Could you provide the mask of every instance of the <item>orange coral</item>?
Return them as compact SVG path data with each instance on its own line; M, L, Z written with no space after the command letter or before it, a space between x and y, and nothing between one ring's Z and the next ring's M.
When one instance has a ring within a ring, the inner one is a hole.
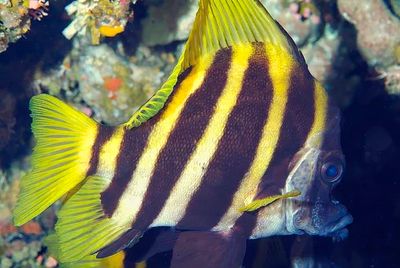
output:
M33 221L30 221L22 226L22 231L26 234L30 234L37 235L41 234L42 230L42 229L38 223Z
M3 236L1 235L6 235L8 234L17 232L17 230L12 224L8 223L4 223L0 222L0 235Z
M120 89L123 84L123 80L121 78L115 77L105 77L103 78L104 82L104 88L109 92L108 97L112 99L115 99L116 97L116 92Z

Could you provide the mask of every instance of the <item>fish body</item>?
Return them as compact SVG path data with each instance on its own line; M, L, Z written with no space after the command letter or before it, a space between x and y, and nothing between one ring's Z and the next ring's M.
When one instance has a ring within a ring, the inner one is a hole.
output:
M286 33L270 16L257 0L202 0L188 41L182 56L170 77L156 94L123 125L114 127L100 125L53 97L46 95L33 96L30 104L33 120L32 128L37 142L33 156L33 170L22 181L22 188L14 215L16 225L22 224L40 213L55 201L67 195L58 216L53 245L61 262L74 267L97 267L111 256L138 243L147 230L154 227L172 227L156 241L151 253L173 248L172 267L238 267L244 257L246 239L283 234L307 234L341 237L347 234L345 226L353 220L345 208L330 197L331 190L340 180L344 165L340 144L339 114L322 87L310 74L302 56Z

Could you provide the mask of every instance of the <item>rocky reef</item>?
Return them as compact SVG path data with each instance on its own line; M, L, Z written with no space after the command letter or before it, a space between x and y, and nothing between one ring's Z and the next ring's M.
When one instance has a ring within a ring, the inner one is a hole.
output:
M174 66L191 28L197 8L197 0L144 0L140 1L78 0L69 3L38 0L0 0L0 234L0 267L56 267L57 261L47 254L43 244L43 237L54 227L56 206L51 208L35 220L18 229L11 224L11 213L19 187L19 180L27 170L32 146L28 113L29 96L40 93L55 95L101 122L112 125L124 122L165 80ZM313 75L321 81L343 110L343 145L348 161L348 170L343 188L337 190L339 198L350 205L356 219L349 232L356 234L341 244L333 244L325 238L305 244L313 249L308 261L315 264L318 258L324 264L330 263L335 267L390 267L385 265L400 263L391 244L399 233L396 226L400 223L399 170L395 160L400 150L400 3L396 0L353 0L261 0L271 14L286 30L300 48ZM259 259L258 266L264 262L295 266L295 260L308 258L291 257L292 246L301 247L303 242L284 237L279 261ZM376 243L386 249L386 253L377 247L364 246L367 236L380 241ZM386 228L390 234L368 234L369 221L371 230ZM363 210L364 202L368 204L376 219L369 219L369 212ZM248 267L253 267L252 256L249 252ZM389 192L393 197L376 191ZM261 246L254 244L255 251ZM379 218L384 224L379 227ZM328 250L322 253L320 247Z
M75 103L89 115L93 115L95 119L113 125L126 122L133 111L153 95L154 91L168 76L176 59L173 53L163 52L157 52L148 47L140 46L134 55L128 57L121 51L116 51L106 44L102 44L98 46L75 46L63 60L62 64L55 69L43 74L43 70L36 70L33 88L38 92L48 92L54 95L60 96L64 94L66 98Z
M339 10L345 19L354 25L357 30L357 45L360 52L371 67L375 68L376 70L385 81L387 91L392 94L400 94L400 21L398 15L398 2L395 0L391 1L393 10L383 1L377 0L365 0L362 5L355 5L352 1L338 0Z

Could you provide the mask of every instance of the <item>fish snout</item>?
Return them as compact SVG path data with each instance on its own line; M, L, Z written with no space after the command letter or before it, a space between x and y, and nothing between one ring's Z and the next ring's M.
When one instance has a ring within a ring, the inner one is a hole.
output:
M342 240L346 238L348 234L348 231L345 227L353 222L353 218L348 211L345 206L337 202L322 203L318 201L308 208L303 207L302 209L297 210L293 216L293 225L297 231L297 233L306 233L310 235L329 236L333 237L336 240Z
M331 236L336 241L345 239L348 235L348 229L344 227L346 227L353 222L353 218L344 205L340 204L336 204L334 209L331 214L332 220L330 224L329 223L326 232L327 230L327 236Z
M331 202L322 204L318 204L313 208L311 217L313 226L317 232L317 235L328 236L336 237L341 240L347 237L349 231L345 227L353 222L353 218L350 214L345 206L341 204L337 201Z

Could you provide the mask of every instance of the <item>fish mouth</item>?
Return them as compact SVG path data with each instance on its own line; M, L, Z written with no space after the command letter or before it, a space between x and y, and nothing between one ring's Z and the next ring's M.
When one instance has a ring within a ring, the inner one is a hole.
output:
M346 214L338 220L338 222L334 225L333 226L327 236L332 237L334 241L341 241L347 238L349 233L348 229L346 228L344 228L353 222L353 218L350 214Z
M321 236L332 237L334 241L339 241L343 240L348 237L349 232L346 227L353 222L353 218L346 210L342 210L339 217L324 224L319 223L319 226L314 225L311 221L307 220L307 214L303 214L300 210L299 213L295 213L293 226L296 231L291 233L298 234L318 235Z

